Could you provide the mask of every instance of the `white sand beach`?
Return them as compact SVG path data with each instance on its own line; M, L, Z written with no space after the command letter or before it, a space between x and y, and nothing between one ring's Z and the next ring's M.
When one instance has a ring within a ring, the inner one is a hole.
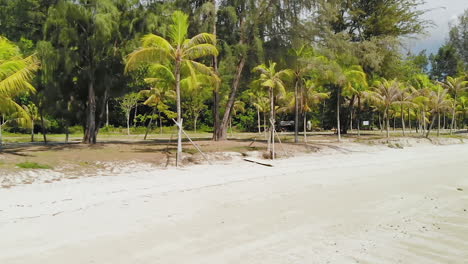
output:
M468 144L442 146L422 145L404 149L372 148L345 149L332 155L310 155L275 161L272 168L242 161L238 161L225 165L201 165L178 169L137 171L66 180L50 183L36 183L0 189L0 263L5 264L77 264L92 263L133 264L236 263L248 264L361 263L456 264L468 263Z

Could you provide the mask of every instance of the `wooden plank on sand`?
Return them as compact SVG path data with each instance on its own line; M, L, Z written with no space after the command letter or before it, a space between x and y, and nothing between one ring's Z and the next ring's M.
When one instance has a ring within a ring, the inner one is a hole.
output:
M263 162L250 159L245 158L242 160L249 162L257 164L264 166L271 167L273 167L273 165L268 163Z

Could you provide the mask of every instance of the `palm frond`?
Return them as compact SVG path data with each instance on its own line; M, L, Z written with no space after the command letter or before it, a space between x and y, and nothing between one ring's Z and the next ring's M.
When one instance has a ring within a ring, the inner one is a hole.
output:
M127 56L126 60L125 73L137 69L141 64L148 63L158 63L162 64L169 58L173 55L166 50L161 48L152 47L148 48L142 48L138 49L131 53Z
M156 48L164 50L168 53L170 53L173 49L173 48L169 42L165 39L164 38L154 34L146 34L142 39L142 47L145 48Z
M188 31L189 23L188 21L189 17L184 13L180 11L175 11L172 16L172 20L173 22L169 27L169 35L174 45L178 46L182 46L183 45L187 35Z
M201 33L193 37L186 43L185 48L188 49L201 44L207 44L216 45L216 36L212 34L208 33Z
M35 71L37 71L39 67L39 62L35 56L31 56L21 60L8 61L0 65L0 95L11 97L17 96L19 94L25 92L35 92L35 88L30 83L34 75Z
M198 44L184 51L184 58L189 60L193 60L204 57L209 56L216 56L218 55L218 51L216 47L214 45L210 44Z

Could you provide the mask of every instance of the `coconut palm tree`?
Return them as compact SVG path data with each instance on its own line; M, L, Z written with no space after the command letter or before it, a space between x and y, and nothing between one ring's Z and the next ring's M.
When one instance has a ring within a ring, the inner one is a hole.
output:
M412 86L408 85L403 85L403 83L400 87L401 90L398 96L400 115L401 119L402 129L403 136L405 136L406 131L405 130L405 117L404 119L405 111L405 107L409 108L407 109L409 110L413 104L412 100L416 94L416 90ZM409 120L409 126L411 126L411 120ZM410 119L410 116L407 117ZM409 116L409 112L408 110L408 114Z
M457 114L461 116L461 118L462 122L461 127L464 128L465 124L464 122L466 118L466 114L468 111L468 97L464 96L460 96L462 97L459 97L459 103L457 106Z
M153 83L153 87L147 90L143 90L138 93L146 100L142 103L153 108L149 122L145 133L144 140L146 140L156 111L158 111L159 123L160 127L160 131L162 134L162 118L161 111L168 108L165 102L169 99L175 99L175 92L166 86L162 85L158 85L157 83Z
M425 137L429 137L430 131L431 130L437 116L438 120L438 123L437 136L440 136L440 123L441 119L440 117L441 113L453 107L452 102L453 104L452 100L448 94L449 91L438 85L439 86L436 86L435 90L431 91L429 98L429 106L431 110L432 116L432 120L428 131Z
M451 93L453 97L455 105L456 106L452 108L452 118L450 126L450 133L451 135L454 128L456 117L455 119L456 111L456 107L458 98L462 92L467 90L468 88L468 81L465 81L466 77L464 76L456 78L454 78L450 76L448 76L445 82L439 82L440 86L441 85Z
M301 45L299 48L290 50L290 53L293 57L295 61L294 70L295 83L294 90L294 106L295 120L294 139L295 143L298 143L299 121L299 117L300 103L301 99L300 97L300 93L303 93L304 77L310 70L310 66L308 62L302 59L312 56L314 52L313 49L306 45Z
M31 81L39 67L39 62L34 55L24 58L21 55L18 47L5 38L0 36L0 112L2 119L0 123L0 145L2 142L2 126L6 124L5 116L11 116L17 121L21 123L29 123L30 119L29 119L26 111L18 104L14 100L16 96L26 93L35 93L35 88L31 85Z
M156 64L168 71L172 68L175 82L177 113L177 123L179 124L177 149L176 166L180 165L182 150L182 124L181 101L181 92L180 88L181 78L181 74L183 70L195 78L197 73L215 76L213 69L195 60L209 56L218 56L218 51L215 45L216 41L216 36L208 33L201 33L187 40L189 24L187 15L180 11L175 11L172 16L172 23L169 27L168 36L167 40L160 36L152 34L148 34L142 38L142 47L129 54L127 58L126 71L134 69L142 63L147 63ZM173 67L165 66L169 64Z
M30 121L31 137L31 142L34 142L34 131L35 121L41 120L40 119L40 117L38 109L36 105L32 103L31 103L27 105L23 105L23 109L24 109Z
M344 74L346 78L345 84L343 88L343 94L346 95L351 96L350 103L351 125L352 123L352 114L356 99L357 101L357 106L358 112L357 116L358 130L358 137L360 134L360 129L359 127L360 119L361 101L365 93L368 89L367 77L362 67L358 65L354 65L344 70ZM351 127L352 130L352 124Z
M382 107L385 121L386 133L387 138L389 138L390 118L390 113L391 107L396 105L396 104L400 103L399 99L401 91L400 88L400 84L397 80L393 80L389 81L385 79L380 80L382 81L376 81L371 91L366 92L366 96L370 102Z
M326 93L318 91L318 88L315 82L311 80L307 80L305 83L304 89L304 93L302 95L302 109L304 116L304 129L303 127L304 135L304 142L307 143L307 113L311 112L313 107L322 101L329 98L330 97L330 93Z
M206 104L206 100L210 97L210 93L216 86L216 79L211 76L203 75L197 75L196 78L190 76L182 80L182 90L185 96L185 102L183 105L187 112L185 116L193 118L193 123L194 131L196 134L197 128L197 123L198 119L202 113L204 111L208 108Z
M245 103L242 101L238 100L234 102L233 108L232 110L232 114L230 118L229 125L230 127L231 137L233 137L232 122L232 117L236 115L238 112L243 113L245 112Z
M260 114L263 114L263 127L264 127L263 131L265 134L266 130L266 114L269 110L269 98L263 94L256 93L252 93L254 94L254 100L253 104L256 109L257 109L258 129L259 134L261 134L261 118Z
M271 160L275 158L274 142L275 142L274 136L275 118L275 95L282 94L286 94L286 87L285 82L290 79L294 76L294 72L290 69L286 69L279 71L276 70L276 63L270 61L268 66L264 64L259 65L252 70L255 72L259 72L260 76L257 81L261 87L267 88L269 93L270 101L270 120L269 124L270 130L270 134L268 148L270 154Z

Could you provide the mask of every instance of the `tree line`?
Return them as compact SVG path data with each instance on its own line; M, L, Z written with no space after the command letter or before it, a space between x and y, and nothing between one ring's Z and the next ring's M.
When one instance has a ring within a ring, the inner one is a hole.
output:
M209 128L215 140L225 140L233 123L237 128L247 131L269 132L269 142L274 143L274 132L279 120L294 120L296 143L300 129L307 131L307 122L320 129L335 129L338 137L353 129L361 130L363 119L389 133L390 127L411 128L428 135L434 124L454 130L465 123L468 58L467 44L468 16L467 10L452 27L447 41L436 54L427 55L424 50L418 54L404 53L404 38L419 36L432 23L422 18L424 1L416 0L331 0L300 0L296 1L276 0L247 1L243 0L176 0L170 1L140 0L0 0L0 101L1 125L11 129L25 127L32 130L40 128L44 137L52 122L62 132L68 135L70 126L83 126L83 143L95 143L100 129L113 125L125 125L129 134L131 123L147 127L146 134L155 122L161 127L176 123L187 129ZM181 132L179 128L179 153Z

